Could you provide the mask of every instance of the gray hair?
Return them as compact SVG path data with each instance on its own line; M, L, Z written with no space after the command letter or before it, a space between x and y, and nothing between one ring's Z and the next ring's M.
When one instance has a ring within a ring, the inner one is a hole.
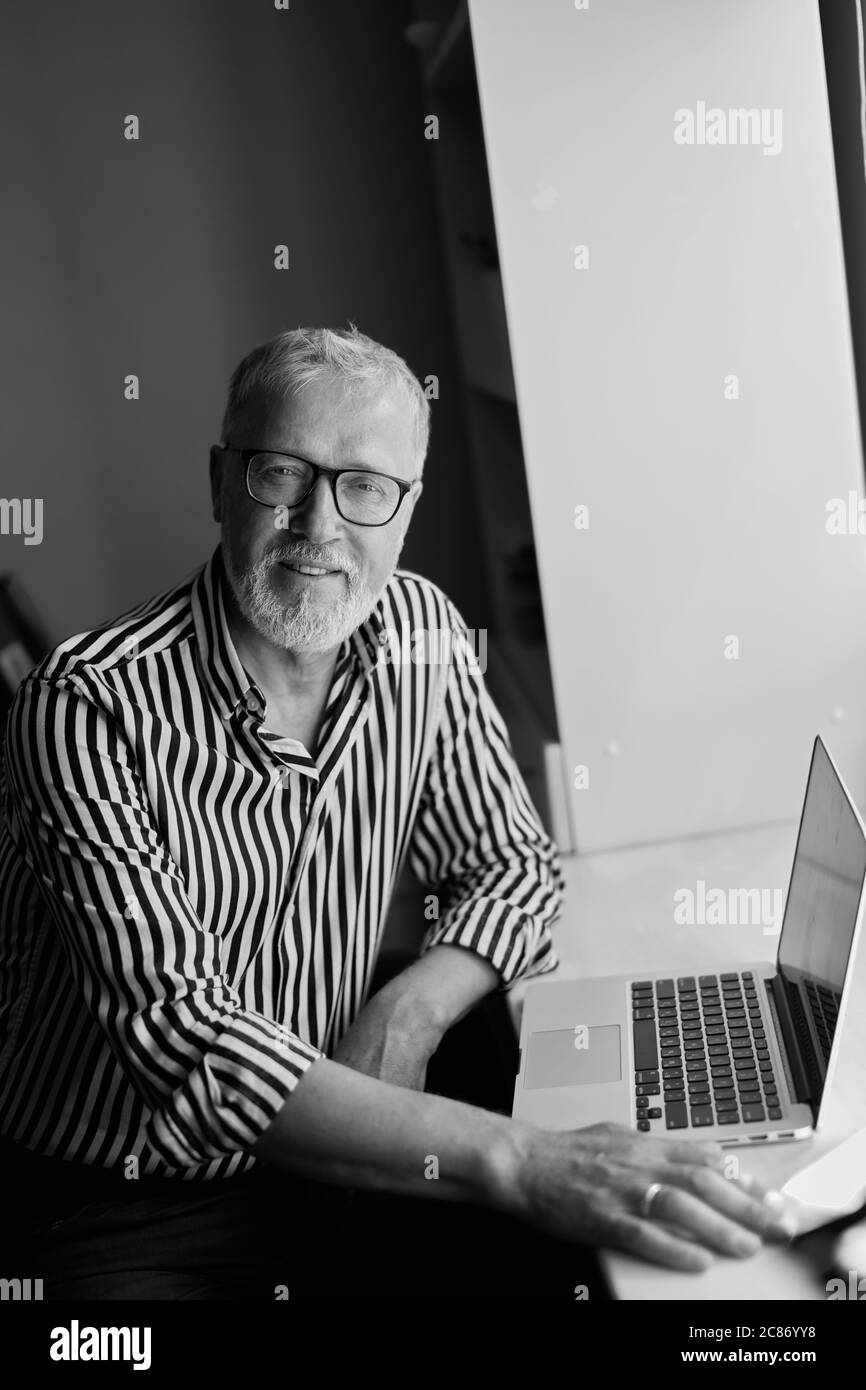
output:
M420 473L427 452L430 432L430 405L418 379L399 355L361 332L350 321L348 329L304 327L286 331L253 349L237 366L230 380L227 404L222 423L222 440L227 441L244 406L252 399L278 395L284 399L334 372L340 373L345 379L347 389L355 388L367 393L396 390L402 393L413 413L414 425L415 465Z

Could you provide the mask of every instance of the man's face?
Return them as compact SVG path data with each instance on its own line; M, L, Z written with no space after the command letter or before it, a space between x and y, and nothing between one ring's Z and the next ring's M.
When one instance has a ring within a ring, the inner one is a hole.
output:
M228 577L243 617L274 646L294 651L325 652L334 649L369 616L397 564L405 533L422 485L418 483L404 499L394 519L380 527L365 527L346 521L339 515L330 482L321 476L305 501L282 515L283 529L277 528L279 513L250 499L245 487L245 467L235 453L214 453L210 470L215 519L222 525L222 544ZM399 392L371 396L346 390L343 378L333 375L308 385L292 398L251 401L227 442L237 448L260 448L299 456L327 467L367 468L409 481L415 476L412 412ZM321 577L306 576L288 567L293 562L325 567L331 572Z

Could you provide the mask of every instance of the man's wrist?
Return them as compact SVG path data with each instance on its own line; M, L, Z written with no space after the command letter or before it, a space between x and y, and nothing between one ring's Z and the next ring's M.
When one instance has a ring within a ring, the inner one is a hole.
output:
M526 1197L523 1180L536 1131L525 1123L501 1116L495 1116L496 1123L492 1131L482 1136L482 1151L480 1155L483 1193L483 1200L489 1207L516 1217L525 1217Z
M469 949L443 944L428 949L385 986L379 994L385 996L394 1015L416 1030L421 1028L438 1042L447 1030L462 1017L501 981L500 973L485 959Z
M371 1001L371 1005L387 1016L389 1029L393 1032L421 1043L430 1048L431 1052L437 1048L450 1022L438 999L432 998L410 978L410 968L387 983Z

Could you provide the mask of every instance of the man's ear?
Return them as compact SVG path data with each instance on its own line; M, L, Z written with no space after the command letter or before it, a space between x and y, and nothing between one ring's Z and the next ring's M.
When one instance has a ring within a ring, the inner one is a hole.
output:
M423 482L419 480L416 485L412 506L412 515L414 515L415 508L420 499L423 488Z
M217 446L212 446L210 450L210 480L213 520L219 524L222 520L222 489L224 452Z

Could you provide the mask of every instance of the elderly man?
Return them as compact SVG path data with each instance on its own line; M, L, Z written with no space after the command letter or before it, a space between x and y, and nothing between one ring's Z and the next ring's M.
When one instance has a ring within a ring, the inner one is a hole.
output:
M222 545L194 576L115 621L61 643L23 683L8 720L0 891L0 1114L5 1162L19 1194L28 1273L44 1278L46 1297L253 1298L320 1296L574 1296L588 1261L574 1244L617 1246L683 1269L702 1269L716 1253L745 1255L784 1230L774 1195L727 1180L715 1145L659 1141L608 1126L555 1135L423 1088L446 1033L485 998L556 965L549 931L562 906L561 869L513 761L505 728L481 678L461 616L437 585L396 565L420 490L430 422L423 390L402 359L354 329L289 331L251 352L233 374L220 445L211 450L212 499ZM417 959L368 997L391 892L406 859L438 904ZM390 635L406 627L451 637L450 660L396 662Z

